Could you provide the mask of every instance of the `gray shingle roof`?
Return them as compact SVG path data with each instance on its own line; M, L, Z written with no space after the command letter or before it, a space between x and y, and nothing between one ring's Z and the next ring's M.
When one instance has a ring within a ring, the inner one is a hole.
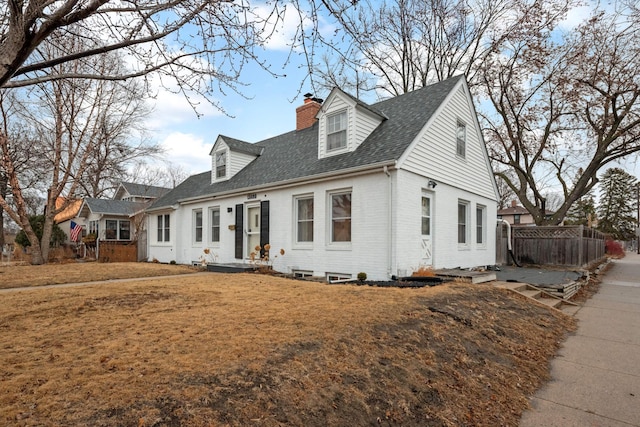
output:
M250 143L233 138L226 136L220 135L220 136L230 148L233 151L241 152L258 156L262 154L264 148L255 144Z
M318 124L302 130L290 132L252 144L262 150L262 154L227 181L212 184L210 170L190 177L171 191L154 202L151 209L169 207L181 200L272 184L335 172L342 170L398 160L410 145L451 91L464 76L457 76L412 92L374 104L370 108L389 118L380 124L358 148L351 152L318 160ZM232 138L223 137L227 144Z
M134 183L122 182L121 185L131 196L139 196L151 198L157 198L162 196L172 189L168 188Z
M122 216L126 216L131 215L145 208L149 204L142 202L135 202L119 200L102 199L92 198L84 198L84 205L89 208L92 213L98 213Z

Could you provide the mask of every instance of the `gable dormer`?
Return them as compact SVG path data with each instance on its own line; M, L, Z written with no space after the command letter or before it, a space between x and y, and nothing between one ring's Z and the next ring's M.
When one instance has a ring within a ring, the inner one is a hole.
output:
M386 119L384 115L368 105L339 89L334 88L318 113L317 117L319 122L318 137L318 158L324 158L353 151Z
M250 143L225 136L219 135L210 153L211 159L211 183L226 181L231 178L249 164L262 153L262 148Z

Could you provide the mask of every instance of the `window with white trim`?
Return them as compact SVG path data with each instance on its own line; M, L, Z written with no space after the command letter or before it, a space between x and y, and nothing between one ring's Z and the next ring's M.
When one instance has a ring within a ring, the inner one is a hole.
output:
M467 246L469 242L469 202L460 200L458 202L458 244L462 246Z
M210 233L210 239L211 243L220 243L220 207L209 208Z
M481 205L476 205L476 244L482 246L486 245L486 207Z
M328 115L326 119L326 125L327 141L326 146L327 152L333 151L345 148L347 145L347 112L343 111L336 114Z
M461 157L466 157L466 125L460 121L457 121L456 138L456 154Z
M130 228L131 224L129 220L120 220L107 219L105 222L105 240L131 240L131 230Z
M193 210L193 240L196 244L202 242L203 226L203 218L202 209Z
M335 193L330 193L330 223L330 242L334 243L351 242L351 191Z
M312 195L308 195L306 196L299 196L294 198L295 216L295 228L296 226L295 234L297 243L309 243L313 242L314 216L314 199Z
M215 164L216 178L222 178L226 177L227 173L227 155L226 150L222 150L215 153Z
M423 236L427 236L431 235L431 200L429 197L422 195L421 224L421 233Z
M157 215L157 242L170 242L170 214L165 214L163 215Z

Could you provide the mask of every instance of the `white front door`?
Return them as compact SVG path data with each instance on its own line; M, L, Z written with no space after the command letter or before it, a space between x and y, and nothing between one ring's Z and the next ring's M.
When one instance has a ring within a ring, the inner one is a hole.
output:
M433 264L433 242L432 238L433 232L433 214L434 210L432 194L426 192L422 194L421 209L421 265L430 266Z
M260 220L261 214L260 205L250 206L247 209L247 247L246 245L247 250L246 254L247 258L250 258L252 252L256 252L256 259L260 257L260 251L255 248L260 246L260 237L261 225Z

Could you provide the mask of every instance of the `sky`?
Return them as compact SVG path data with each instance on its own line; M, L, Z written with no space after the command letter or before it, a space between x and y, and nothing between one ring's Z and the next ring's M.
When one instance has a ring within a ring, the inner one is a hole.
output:
M288 45L293 29L293 19L277 29L277 34L265 48L262 57L273 64L272 72L287 75L277 78L256 66L247 67L240 81L248 85L242 89L243 96L230 91L215 98L226 110L226 114L217 110L205 101L200 102L197 115L183 96L160 91L153 105L153 112L149 117L147 125L152 137L164 148L166 159L183 168L189 175L210 170L209 153L218 135L224 135L252 143L290 131L295 129L295 108L303 104L303 94L310 92L320 98L325 98L329 93L314 93L309 81L301 86L306 77L307 70L301 58L294 55L294 60L287 67L283 68L289 49ZM561 26L565 29L572 28L589 15L591 8L587 6L573 9ZM640 167L632 158L620 164L610 164L609 167L621 166L640 178Z

